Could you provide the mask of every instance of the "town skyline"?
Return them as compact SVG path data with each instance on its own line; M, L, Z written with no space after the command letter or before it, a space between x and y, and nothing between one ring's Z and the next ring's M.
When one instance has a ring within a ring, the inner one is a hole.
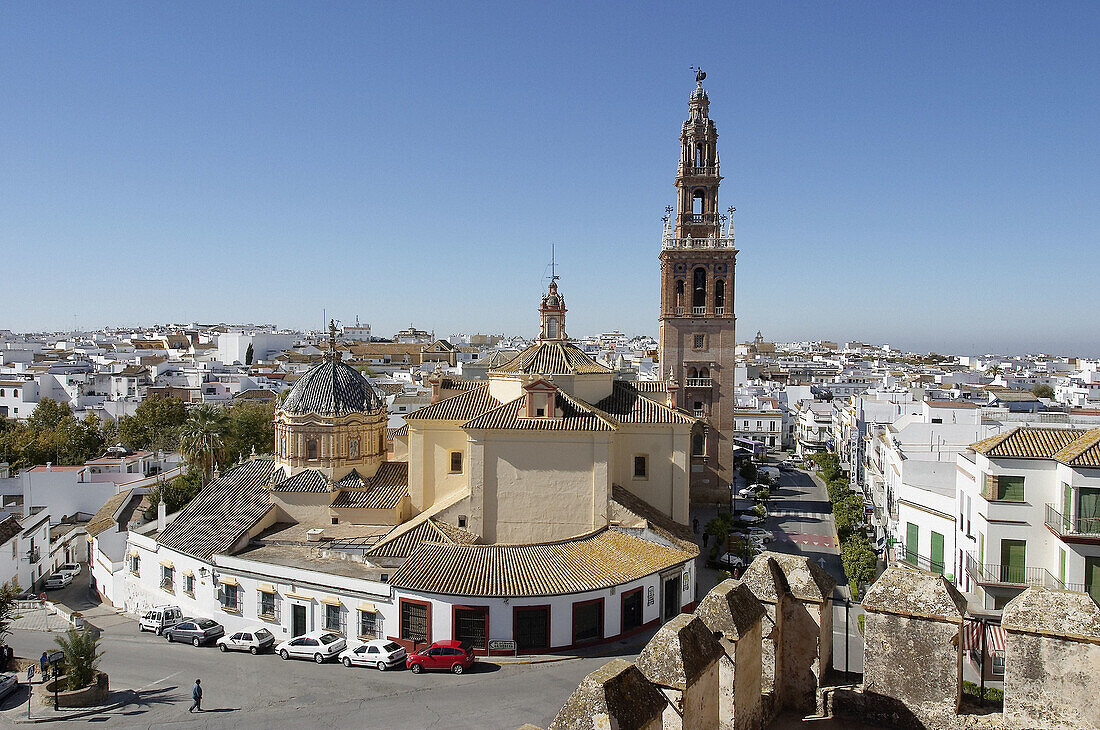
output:
M1063 313L1100 304L1095 289L1064 287L1062 265L1095 245L1096 142L1089 121L1098 102L1096 50L1086 41L1097 26L1096 10L1081 4L1052 15L1010 4L993 17L973 7L950 14L865 7L713 8L715 21L730 24L729 42L686 52L674 39L691 31L692 20L653 11L623 18L606 9L577 7L569 14L523 6L504 13L426 9L438 21L424 27L414 63L403 49L419 16L339 5L320 15L283 5L261 18L244 10L182 16L155 9L138 14L17 7L1 36L15 80L0 150L11 162L0 240L13 270L34 271L50 256L50 296L42 297L39 277L16 277L7 292L35 306L7 307L1 326L23 331L103 326L118 322L254 320L311 328L324 310L358 312L381 332L419 321L455 333L477 322L489 330L530 333L550 246L556 245L573 332L656 332L661 214L673 199L678 129L693 84L689 64L704 67L724 156L721 207L735 206L740 275L735 296L740 329L784 342L850 333L920 351L1094 353L1100 326ZM490 21L506 31L491 49L476 42ZM631 42L596 42L612 26ZM995 291L1026 293L1023 298L990 297Z

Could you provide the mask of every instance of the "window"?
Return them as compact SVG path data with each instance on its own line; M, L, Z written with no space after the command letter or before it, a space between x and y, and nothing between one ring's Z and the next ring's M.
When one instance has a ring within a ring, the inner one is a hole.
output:
M463 451L450 451L450 458L449 473L462 473L463 465Z
M545 408L536 408L536 417L545 417Z
M675 288L675 307L682 307L684 298L684 280L677 280Z
M238 585L225 584L221 584L219 592L220 603L223 610L238 612L240 611L240 591Z
M996 676L1003 676L1005 667L1005 654L1004 650L995 650L993 654L992 673Z
M316 439L309 439L307 442L307 460L316 460L318 457L318 447Z
M603 639L603 598L597 600L573 604L573 636L574 644L589 643Z
M693 435L692 444L692 456L704 456L704 438L702 434L698 433Z
M715 305L716 309L720 310L724 308L724 280L718 279L715 284Z
M377 637L378 615L375 611L359 610L359 618L358 637L365 639L372 639Z
M997 478L997 500L1003 501L1024 502L1024 476L1017 476L999 475Z
M258 614L262 617L274 618L276 613L276 607L275 594L270 592L262 591L259 594Z
M467 515L459 515L457 519L458 527L465 528L467 524Z
M174 592L174 569L166 566L162 566L161 588L167 592Z
M429 616L429 604L417 603L402 599L400 610L400 639L420 643L430 643Z
M905 561L916 566L919 554L919 529L917 525L912 523L907 523L907 528L905 550Z
M130 560L130 571L133 575L138 576L140 575L140 559L138 555L132 554ZM33 552L33 539L31 545L32 545L31 549Z
M194 594L194 575L184 575L184 584L183 588L184 592L190 595Z
M693 334L693 349L700 350L705 348L705 334Z
M468 643L472 647L476 649L487 649L489 613L488 607L455 607L454 612L454 624L453 635L456 640Z
M647 455L634 455L634 479L644 479L648 477L647 461L648 459Z
M379 453L383 453L386 451L385 442L385 438L384 434L380 432L378 436L378 449Z
M549 318L547 324L547 335L548 339L556 339L558 336L558 322L556 318Z
M706 304L706 270L700 266L695 269L693 273L693 296L692 300L693 306L693 311L701 308L705 310Z
M325 604L324 620L325 629L343 633L342 618L342 606L337 605Z
M359 458L359 438L353 438L349 439L348 446L348 459L355 459Z

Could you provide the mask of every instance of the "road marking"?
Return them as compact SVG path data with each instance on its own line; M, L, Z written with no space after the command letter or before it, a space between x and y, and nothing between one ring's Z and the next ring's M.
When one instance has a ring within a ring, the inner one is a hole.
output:
M140 691L148 689L162 682L164 682L183 672L181 670L153 682L137 689L136 691Z

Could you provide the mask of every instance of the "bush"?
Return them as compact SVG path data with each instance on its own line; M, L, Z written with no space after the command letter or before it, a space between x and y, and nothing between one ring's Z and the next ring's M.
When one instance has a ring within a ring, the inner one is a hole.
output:
M965 680L963 681L963 694L969 695L979 699L981 698L981 685ZM1003 702L1004 695L1002 690L986 687L985 690L985 701L994 703Z
M66 634L55 639L57 645L64 654L64 669L68 690L76 690L88 686L93 682L98 664L103 653L98 651L98 638L95 633L86 627L81 632L74 628L68 630Z

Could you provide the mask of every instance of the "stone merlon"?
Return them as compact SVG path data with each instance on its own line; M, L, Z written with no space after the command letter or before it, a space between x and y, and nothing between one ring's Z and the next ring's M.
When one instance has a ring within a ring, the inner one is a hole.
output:
M790 593L790 588L782 569L774 558L775 553L766 552L757 556L746 570L741 580L759 600L769 603L777 603L782 597Z
M807 556L793 555L781 553L767 552L766 555L777 562L787 581L791 593L799 600L816 603L823 603L831 598L837 584L819 565Z
M694 612L712 632L720 633L727 639L735 641L740 639L765 616L765 609L746 584L731 579L722 582L709 592Z
M1005 630L1062 638L1066 638L1100 644L1100 609L1087 594L1074 592L1032 587L1027 589L1007 604L1003 611L1001 625Z
M602 667L586 676L549 725L548 730L588 730L606 725L624 730L635 730L646 727L655 721L659 722L668 702L658 689L648 681L634 664L621 659L614 659Z
M651 683L682 691L695 682L701 674L724 654L722 648L706 625L696 616L689 614L680 614L664 625L645 646L636 661L639 670Z
M945 580L942 575L921 570L901 564L895 564L886 570L866 593L863 602L863 610L932 619L961 624L966 610L966 601L954 586Z

